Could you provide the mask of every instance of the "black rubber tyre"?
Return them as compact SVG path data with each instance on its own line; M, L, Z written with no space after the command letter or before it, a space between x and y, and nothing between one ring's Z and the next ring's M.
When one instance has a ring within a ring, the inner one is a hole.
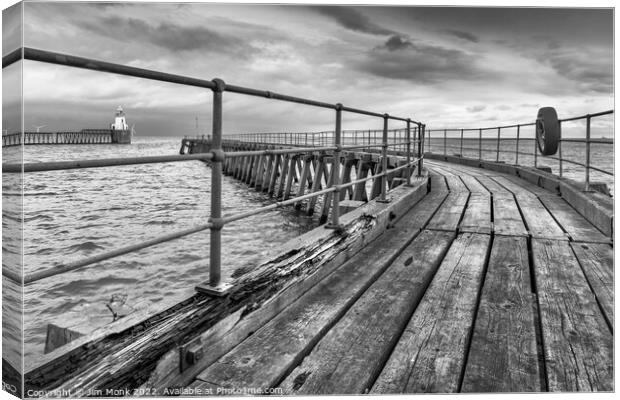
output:
M560 126L556 111L553 107L544 107L539 109L536 122L536 138L538 145L538 147L542 155L547 156L553 155L557 152L560 135Z

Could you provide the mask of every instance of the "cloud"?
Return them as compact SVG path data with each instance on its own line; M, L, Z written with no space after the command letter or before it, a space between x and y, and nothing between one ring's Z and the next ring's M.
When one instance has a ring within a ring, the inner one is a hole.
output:
M351 61L351 64L360 70L374 75L390 79L400 79L420 83L430 83L452 79L462 80L476 77L481 73L476 69L474 57L460 50L441 47L422 43L409 39L405 39L397 35L393 35L383 44L367 52L361 61Z
M233 54L243 57L254 51L247 41L234 36L223 34L201 26L188 26L178 25L167 22L152 25L140 19L115 16L100 17L97 21L86 21L76 23L80 27L103 36L109 37L123 42L128 41L143 43L150 43L171 52L190 51L199 50L203 51Z
M365 15L353 8L340 6L314 6L310 8L316 11L331 18L347 29L354 31L375 35L388 35L397 34L397 32L380 26L374 23Z
M475 113L483 111L487 108L486 105L474 105L476 106L467 107L466 110L471 113Z
M473 34L468 32L458 30L450 29L445 29L444 32L461 39L475 43L479 43L479 38Z
M543 62L547 63L560 75L576 83L577 86L588 91L611 94L613 91L613 50L597 49L590 48L564 49L559 48L548 54L546 58L542 58Z

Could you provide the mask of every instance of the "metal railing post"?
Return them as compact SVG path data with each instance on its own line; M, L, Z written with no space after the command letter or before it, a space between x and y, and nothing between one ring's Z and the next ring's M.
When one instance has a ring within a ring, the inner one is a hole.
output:
M516 141L515 160L515 165L518 165L519 149L520 131L520 125L517 125L517 137Z
M411 185L411 168L409 164L411 163L411 119L409 118L407 119L406 130L406 161L408 166L406 170L407 178L406 184L409 186Z
M502 128L498 127L497 135L497 139L496 158L496 162L499 162L500 147L501 133L501 129Z
M460 157L463 158L463 141L464 129L461 129L460 142Z
M430 153L432 147L431 144L431 130L429 130L428 133L428 147Z
M538 147L536 133L536 128L535 126L534 139L534 168L538 168L537 167Z
M389 116L386 112L383 117L384 121L382 138L383 142L382 147L382 173L384 174L381 178L381 192L379 202L389 202L386 196L387 190L387 172L388 164L387 160L388 142L388 122Z
M337 230L342 228L339 222L340 212L339 208L340 194L340 186L341 182L340 175L340 164L342 133L341 129L342 115L342 104L338 103L335 108L336 110L336 116L334 138L333 144L336 148L333 152L332 182L332 186L337 189L332 193L332 223L326 225L326 228L337 229Z
M591 116L588 114L586 118L587 123L586 126L586 159L585 182L585 190L587 191L589 190L590 176L590 161L591 153L590 155L591 135Z
M561 121L558 122L559 131L559 135L558 146L559 146L558 150L559 154L559 177L562 178L563 174L563 168L562 147L562 136Z
M424 127L425 126L420 123L418 123L418 150L417 154L418 160L417 172L417 176L420 177L422 176L422 171L423 165L422 161L424 132Z
M444 156L448 155L447 154L447 129L444 129Z
M231 286L221 282L221 231L224 225L221 212L222 201L222 164L224 160L225 154L222 149L222 101L223 93L226 87L225 82L220 79L214 79L213 98L213 115L212 146L211 151L213 155L211 162L211 215L209 222L213 225L210 229L210 257L209 261L210 265L208 284L201 284L195 288L198 291L214 295L221 296L225 294Z
M479 132L479 160L482 160L482 130L480 127Z

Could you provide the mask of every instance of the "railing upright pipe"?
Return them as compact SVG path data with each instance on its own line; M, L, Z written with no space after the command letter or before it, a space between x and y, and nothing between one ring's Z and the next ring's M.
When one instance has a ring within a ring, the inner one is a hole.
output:
M447 129L444 129L444 156L448 155L447 154Z
M497 129L497 139L496 158L496 162L499 162L500 147L501 135L501 129L499 126Z
M406 125L406 160L408 166L411 162L411 121L408 117ZM406 170L407 179L406 183L409 187L411 184L411 169L409 166Z
M520 125L517 125L517 136L516 140L515 159L515 165L518 165L519 150L520 132Z
M461 158L464 157L463 154L463 141L464 129L461 129L460 136L460 151L459 153Z
M534 133L534 168L537 168L538 148L538 147L536 135L536 130ZM535 127L534 129L536 129Z
M222 190L222 163L224 160L225 154L222 149L222 98L225 87L225 82L220 79L214 79L213 98L213 125L211 151L213 155L211 171L211 216L209 221L212 225L210 229L210 271L208 284L202 284L196 287L198 291L221 296L231 287L221 282L221 231L224 224L222 218L221 208Z
M479 129L479 160L482 160L482 129Z
M334 137L333 143L336 148L333 153L332 180L332 186L336 188L332 195L332 223L325 226L328 228L335 229L341 229L341 226L339 222L340 212L339 208L340 194L340 186L341 182L340 175L340 164L342 133L341 129L342 115L342 104L338 103L336 106L336 116Z
M586 125L586 154L585 185L585 190L587 191L589 190L590 176L590 161L591 153L590 149L591 143L591 116L587 114Z
M559 161L559 177L562 178L563 176L563 168L562 147L562 128L561 121L558 122L559 130L559 139L558 143Z
M388 202L386 195L387 189L387 174L386 176L388 165L387 155L388 149L388 122L389 116L386 112L384 115L383 133L382 138L383 142L382 147L382 173L384 174L381 178L381 187L380 202Z
M418 150L417 155L418 159L417 174L418 177L421 177L423 164L422 163L423 146L424 132L424 127L425 126L420 123L418 123Z

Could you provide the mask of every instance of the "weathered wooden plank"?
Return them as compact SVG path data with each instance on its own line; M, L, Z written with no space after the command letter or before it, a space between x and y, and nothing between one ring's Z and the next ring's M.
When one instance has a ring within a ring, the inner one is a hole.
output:
M283 156L282 156L278 154L274 155L274 160L272 165L272 169L270 173L270 177L268 191L266 192L270 195L274 194L275 189L277 180L279 173L279 169Z
M295 370L290 373L280 386L288 394L360 394L369 389L379 373L435 273L454 236L454 232L424 231L407 247L381 276L360 298L342 318L318 343L311 352Z
M440 208L428 224L428 229L451 231L456 231L457 228L462 215L465 209L469 195L469 192L455 192L449 194L447 198ZM431 187L431 193L433 193L432 185Z
M497 182L511 191L516 194L521 193L525 195L544 196L555 195L555 194L520 178L515 176L505 175L499 175L492 178Z
M324 161L322 155L316 160L316 164L313 184L311 189L311 193L317 192L317 191L321 190L321 179L323 175L324 167L325 169ZM316 202L317 202L318 197L313 197L308 200L307 205L307 211L308 215L313 215Z
M556 196L545 196L539 198L546 207L563 228L574 241L583 242L606 243L610 243L611 239L605 235L595 227L573 208L561 197Z
M477 176L476 179L488 190L495 196L497 195L504 196L510 196L513 194L501 185L500 185L488 176Z
M445 177L449 191L454 192L469 192L468 188L466 186L460 178L461 177L457 176L446 175Z
M496 236L492 247L468 358L461 390L463 392L529 392L542 391L538 359L534 312L533 308L529 268L527 242L525 237L514 237Z
M366 182L360 182L355 184L354 191L353 200L362 201L368 201L368 198L366 188ZM356 180L364 179L368 176L370 169L370 163L362 159L360 159L356 167Z
M473 176L468 174L463 173L460 177L470 192L475 193L480 193L487 194L491 193Z
M261 186L261 190L265 192L268 191L271 175L271 173L273 166L275 155L268 155L267 161L266 164L267 164L264 172L263 181Z
M528 234L517 206L516 201L512 195L508 195L504 196L500 195L493 195L493 202L494 232L498 235L521 236L528 236Z
M448 195L448 192L429 192L415 207L415 213L412 217L408 219L408 223L413 227L425 229L429 221L440 207Z
M445 179L446 178L441 175L430 175L431 187L431 191L448 191L448 187L446 183Z
M549 391L613 391L613 337L586 279L570 247L568 242L544 239L532 239L532 251L544 348L544 352Z
M323 223L327 221L330 209L332 205L332 197L335 193L327 193L323 198L322 206L321 211L320 223ZM332 163L330 169L329 167L329 172L326 184L327 187L331 187L333 183L334 175L334 163ZM338 161L333 161L336 162Z
M610 328L613 330L614 318L614 300L613 249L609 244L587 243L571 243L572 248L593 291L604 314L609 323Z
M466 352L472 327L490 239L490 235L464 233L459 235L453 243L384 368L373 386L371 393L457 392L461 374L465 362Z
M470 195L463 218L459 225L459 231L463 232L482 233L490 234L492 230L491 213L491 197L489 193L483 193L475 192Z
M522 195L517 197L517 201L530 234L534 238L543 238L561 240L568 240L568 238L561 228L542 204L538 198L532 196Z
M309 182L309 176L311 165L311 157L306 156L304 159L299 185L296 198L297 197L303 196L305 192L306 184L311 185ZM300 209L302 204L302 203L298 201L294 204L296 209Z
M300 360L390 264L419 230L401 222L379 238L305 294L290 307L284 311L238 346L198 375L191 387L268 387L276 385Z

